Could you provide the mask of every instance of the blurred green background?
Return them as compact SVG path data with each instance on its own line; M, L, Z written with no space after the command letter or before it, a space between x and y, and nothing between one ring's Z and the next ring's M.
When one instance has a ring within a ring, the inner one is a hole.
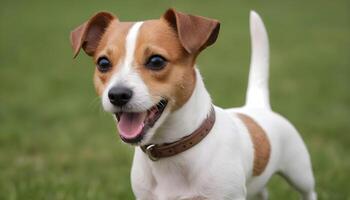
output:
M93 65L89 57L82 54L74 61L68 37L71 30L98 11L105 10L115 13L121 20L130 21L158 18L170 6L182 11L218 19L222 22L222 29L217 43L202 54L198 61L208 89L215 103L224 107L239 106L243 104L246 90L250 52L250 43L248 25L249 10L254 9L263 17L269 33L271 47L271 73L270 77L271 99L273 109L288 117L300 131L310 151L317 183L317 189L320 199L349 199L350 139L350 0L318 1L304 1L300 0L286 1L220 1L186 0L170 1L166 0L150 1L67 1L19 1L1 0L0 15L0 199L133 199L129 178L133 149L119 140L111 117L102 111L99 98L95 94L92 82ZM269 185L271 199L298 199L297 194L280 178L274 177Z

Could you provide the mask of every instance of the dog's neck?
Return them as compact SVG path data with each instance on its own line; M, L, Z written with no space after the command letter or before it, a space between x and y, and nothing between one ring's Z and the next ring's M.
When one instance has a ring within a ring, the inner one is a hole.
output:
M206 89L203 81L198 69L195 69L196 79L195 87L191 96L187 102L180 108L169 115L164 122L158 129L156 134L150 143L157 144L161 144L174 142L184 137L189 135L197 129L205 119L210 111L211 107L211 99Z

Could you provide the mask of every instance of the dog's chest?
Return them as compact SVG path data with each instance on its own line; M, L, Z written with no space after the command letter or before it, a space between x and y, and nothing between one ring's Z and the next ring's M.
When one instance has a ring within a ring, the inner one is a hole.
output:
M152 190L153 195L151 196L156 197L156 200L197 200L220 199L224 199L223 196L229 196L231 190L231 186L235 187L237 183L232 180L233 176L227 176L227 178L223 178L219 176L213 175L213 170L208 173L206 171L198 170L197 173L191 172L187 174L184 173L185 170L178 171L176 175L175 171L174 174L169 170L167 174L157 174L155 178L156 182ZM216 188L224 188L228 185L230 189L226 190L219 190ZM228 172L229 174L233 174L232 172Z
M201 163L199 164L203 167L198 167L193 162L189 165L185 167L171 163L172 166L165 167L161 170L157 169L156 172L153 171L154 184L152 188L153 196L157 197L157 200L194 200L217 199L223 199L224 196L228 196L241 183L241 177L239 176L243 173L238 172L240 175L234 176L234 166L229 166L229 170L225 168L227 163L221 163L215 160L215 164L211 166L209 162ZM222 170L224 174L229 174L228 176L222 176L216 172ZM224 160L221 157L220 160Z
M169 200L198 200L205 199L201 194L200 196L201 190L201 185L197 183L196 178L190 175L194 173L190 171L187 166L180 165L170 166L167 165L160 168L153 172L154 178L156 183L153 191L154 195L160 200L164 199Z
M153 162L149 160L141 150L137 151L133 169L133 187L138 197L152 196L144 199L163 200L182 200L180 199L188 200L192 199L196 200L205 199L224 199L244 192L244 181L246 175L241 162L241 151L238 150L241 142L237 134L232 134L235 130L232 124L232 118L222 118L222 115L227 116L226 113L217 112L217 117L216 126L214 126L210 135L198 145L174 157L163 159ZM217 148L219 143L221 148Z

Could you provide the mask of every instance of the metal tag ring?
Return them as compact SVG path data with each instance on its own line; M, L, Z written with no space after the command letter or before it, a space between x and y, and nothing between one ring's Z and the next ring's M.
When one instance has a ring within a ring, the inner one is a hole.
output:
M154 144L150 144L152 145L147 146L145 151L148 156L152 161L156 161L160 159L159 158L153 155L152 152L152 151L156 145Z

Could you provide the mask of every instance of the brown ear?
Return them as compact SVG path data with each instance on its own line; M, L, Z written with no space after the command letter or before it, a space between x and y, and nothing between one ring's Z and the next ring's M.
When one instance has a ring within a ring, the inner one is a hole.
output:
M94 54L97 47L101 38L105 31L108 26L113 19L117 18L111 14L107 12L99 12L89 19L89 20L78 27L71 32L70 37L72 48L73 48L74 58L78 55L81 48L85 51L85 53L91 56Z
M182 45L188 53L198 53L202 50L211 45L215 42L217 38L219 33L220 25L219 21L199 16L194 16L179 12L173 9L168 9L162 17L172 26L176 29L179 38Z

